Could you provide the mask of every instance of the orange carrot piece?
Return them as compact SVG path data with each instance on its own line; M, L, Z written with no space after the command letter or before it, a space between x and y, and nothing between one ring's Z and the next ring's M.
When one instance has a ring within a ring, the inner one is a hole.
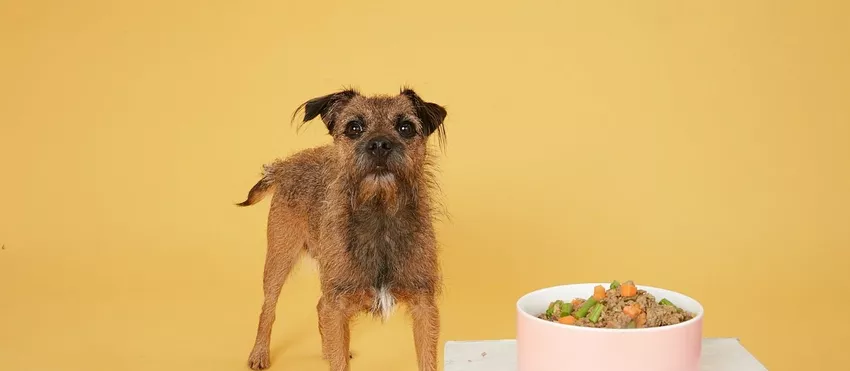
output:
M559 318L558 322L562 324L569 325L575 324L576 322L576 318L572 316L565 316L567 317L563 317Z
M600 301L606 297L606 292L605 288L601 285L598 285L594 287L594 295L593 293L594 298L598 301Z
M635 296L637 293L637 289L635 285L633 284L622 284L620 287L620 292L622 296L627 297Z
M577 308L580 307L580 299L578 298L576 298L572 300L571 305L572 303L573 308Z
M640 313L636 319L636 324L638 328L641 328L645 326L647 322L647 319L645 311L644 313Z
M640 310L639 306L632 305L628 305L623 308L623 312L631 318L633 319L635 318L640 314Z

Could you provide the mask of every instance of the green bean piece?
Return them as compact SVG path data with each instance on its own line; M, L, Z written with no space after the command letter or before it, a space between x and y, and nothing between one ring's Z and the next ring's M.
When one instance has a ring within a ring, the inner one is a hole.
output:
M560 317L565 317L571 314L573 309L572 307L572 303L568 302L566 303L562 303L561 306L561 310Z
M546 312L546 317L548 318L552 317L552 316L554 312L554 304L555 306L556 302L551 302Z
M592 307L597 304L597 303L596 299L592 296L586 300L583 304L576 312L574 316L577 319L584 318Z
M558 311L553 311L557 314L561 312L560 309L561 307L562 309L565 304L562 300L557 300L556 302L559 309Z
M667 299L665 298L664 298L660 300L659 304L664 305L671 306L677 309L679 308L674 305L674 304Z
M597 323L599 320L605 306L601 303L597 303L592 309L588 317L589 320L594 323Z
M619 281L615 280L610 284L609 289L615 289L619 288L620 284Z
M627 328L632 329L636 328L636 322L633 320L627 324Z

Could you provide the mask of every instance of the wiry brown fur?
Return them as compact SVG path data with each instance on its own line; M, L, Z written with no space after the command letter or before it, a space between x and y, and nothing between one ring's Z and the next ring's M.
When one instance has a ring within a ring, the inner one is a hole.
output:
M349 371L349 322L354 315L364 311L385 317L394 302L406 304L412 314L415 345L420 371L437 370L437 345L439 333L439 315L436 299L440 292L441 281L433 223L431 191L436 184L431 172L426 143L431 134L445 135L442 123L446 115L444 107L421 100L412 90L406 89L396 96L365 97L350 89L310 100L303 105L305 123L320 115L333 139L333 144L304 150L290 157L265 166L263 175L240 206L253 205L273 191L268 220L268 248L263 280L264 298L255 345L248 362L252 370L270 367L269 346L276 305L281 288L291 269L305 253L318 262L322 293L317 307L323 355L329 362L331 371ZM392 152L383 160L371 153L369 146L378 136L393 144ZM399 128L405 123L415 126L416 135L406 139ZM358 123L364 128L359 136L351 137L346 134L350 126Z

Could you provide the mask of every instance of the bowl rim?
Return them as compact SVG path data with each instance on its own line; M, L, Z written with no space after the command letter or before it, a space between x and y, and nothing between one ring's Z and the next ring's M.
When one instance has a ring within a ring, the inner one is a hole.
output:
M516 302L516 310L522 316L533 321L537 321L544 325L567 330L568 331L582 331L613 334L616 333L647 333L656 332L675 331L680 328L692 326L695 324L701 324L704 314L704 308L700 302L690 296L680 292L648 285L635 285L639 288L666 291L680 295L685 297L696 303L698 310L695 317L690 320L673 325L649 328L621 329L599 328L576 326L569 326L541 319L527 312L520 307L520 303L526 298L544 291L573 286L584 285L605 285L610 283L594 282L576 283L559 285L541 288L527 293L521 296Z

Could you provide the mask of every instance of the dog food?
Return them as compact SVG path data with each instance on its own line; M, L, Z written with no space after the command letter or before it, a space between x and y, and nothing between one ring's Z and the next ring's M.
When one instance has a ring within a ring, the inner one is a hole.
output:
M694 318L696 315L680 308L665 298L658 300L651 294L638 288L632 281L627 281L621 284L617 281L613 281L607 290L602 284L594 287L593 294L585 298L576 298L568 301L558 300L551 302L546 311L538 316L538 318L567 325L597 328L612 328L616 329L633 328L648 328L665 326L677 324Z

